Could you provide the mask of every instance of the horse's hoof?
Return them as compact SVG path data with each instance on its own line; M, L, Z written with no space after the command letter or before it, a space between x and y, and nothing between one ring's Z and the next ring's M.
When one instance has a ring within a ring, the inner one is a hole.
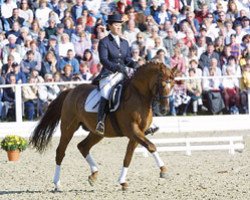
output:
M96 181L96 178L92 178L94 177L91 175L88 177L88 181L91 186L95 186L94 185Z
M56 186L58 187L55 187L54 192L63 192L63 191L60 187Z
M161 172L160 174L160 178L164 178L165 179L169 178L169 174L165 172Z
M128 189L128 184L126 182L121 184L122 187L122 191L127 191Z

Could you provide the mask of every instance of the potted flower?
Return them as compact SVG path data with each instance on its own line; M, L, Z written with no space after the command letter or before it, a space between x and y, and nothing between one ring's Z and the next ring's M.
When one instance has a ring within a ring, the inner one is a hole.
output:
M9 161L17 161L19 159L19 155L21 151L23 151L27 148L28 144L27 140L24 138L19 136L13 135L7 135L1 142L1 148L6 151L7 151Z

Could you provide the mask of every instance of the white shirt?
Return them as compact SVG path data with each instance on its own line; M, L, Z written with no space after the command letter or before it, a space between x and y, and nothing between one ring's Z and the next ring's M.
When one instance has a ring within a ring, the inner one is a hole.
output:
M118 35L114 35L111 33L110 33L115 40L118 46L120 47L120 37Z
M17 8L17 6L15 2L9 2L11 3L6 4L8 3L4 3L1 5L1 9L2 17L6 18L10 18L12 16L12 12L14 8Z
M45 27L46 24L49 18L49 14L52 10L50 8L46 7L44 9L38 8L35 12L36 19L38 20L40 27Z

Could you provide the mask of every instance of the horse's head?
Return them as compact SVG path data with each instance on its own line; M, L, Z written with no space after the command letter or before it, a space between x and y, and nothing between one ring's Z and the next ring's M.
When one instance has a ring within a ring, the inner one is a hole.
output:
M173 69L166 68L166 66L162 64L160 67L159 74L158 72L157 80L155 84L155 90L154 92L155 96L155 100L158 101L159 105L160 112L163 114L169 112L169 107L170 109L169 103L169 99L172 94L172 89L174 85L174 79L177 72L177 67L171 68Z

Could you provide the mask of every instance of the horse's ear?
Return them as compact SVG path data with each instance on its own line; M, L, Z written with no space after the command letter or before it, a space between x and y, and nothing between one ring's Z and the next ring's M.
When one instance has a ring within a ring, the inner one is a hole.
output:
M171 74L172 72L173 77L177 77L175 76L177 75L179 71L177 65L171 69Z

